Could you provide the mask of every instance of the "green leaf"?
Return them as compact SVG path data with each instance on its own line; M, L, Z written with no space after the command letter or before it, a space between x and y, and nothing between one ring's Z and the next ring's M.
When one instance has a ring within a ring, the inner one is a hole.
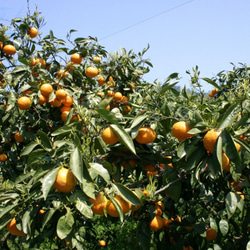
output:
M212 85L218 89L219 89L219 87L215 81L209 78L203 78L201 79Z
M37 165L38 165L46 159L48 160L49 158L46 151L43 150L45 149L39 149L32 151L29 155L27 162L27 165L30 167L35 167L36 169Z
M213 166L213 171L214 175L215 175L222 171L222 138L223 137L219 136L215 144L215 147L213 155L212 153L214 160L218 162L218 164L213 164L214 168Z
M138 196L131 191L131 190L120 183L112 183L113 190L114 188L118 194L122 196L122 198L133 205L142 205L142 203Z
M43 180L42 183L42 189L44 200L46 200L48 194L54 183L56 179L56 178L59 168L56 168L50 171L45 175Z
M226 208L228 216L228 219L230 219L235 212L237 207L237 198L235 194L236 193L230 192L226 195L225 201L226 207Z
M13 109L16 103L16 98L13 92L11 91L10 90L7 103L6 112L7 112Z
M43 218L42 230L41 228L42 232L43 230L52 217L56 211L56 210L55 208L51 208L47 211L46 212L44 217Z
M77 198L75 205L76 209L84 216L91 219L93 216L93 212L90 206L89 206L84 202L78 199Z
M60 217L57 223L57 229L56 227L57 235L60 239L64 239L69 235L72 230L74 223L74 218L70 210L70 208L66 207L67 212L65 216Z
M132 138L129 135L123 128L118 125L113 124L111 125L110 125L114 131L116 135L120 138L120 142L125 146L135 155L136 155L136 152Z
M31 153L36 146L38 146L38 144L34 141L28 144L28 145L24 147L20 155L21 156L27 155Z
M40 137L41 143L44 148L48 151L51 151L52 147L52 145L49 138L46 133L45 133L42 131L37 131L37 133Z
M235 120L235 119L238 115L240 110L240 108L239 104L233 104L235 105L231 105L226 111L220 120L219 123L220 124L217 130L219 131L225 129L226 127L230 127Z
M227 221L225 220L220 220L219 225L220 230L223 236L224 236L228 233L229 229L229 225Z
M97 109L106 109L106 108L111 102L113 98L114 97L109 97L111 98L106 98L101 101L97 106Z
M90 176L93 178L94 175L100 175L108 184L110 181L110 177L109 173L106 168L104 168L101 164L97 163L89 163L89 164L91 168L89 170Z
M66 135L70 134L72 130L72 125L74 124L69 124L71 125L61 127L55 131L50 135L54 136L61 135Z
M159 92L159 96L160 96L166 93L166 91L174 87L178 82L173 82L175 83L169 83L165 84L160 88Z
M83 161L82 156L80 151L77 146L71 154L70 157L70 167L72 171L72 172L79 182L82 183L83 181Z
M106 120L112 124L114 124L118 125L119 123L114 113L109 111L105 109L96 109L96 112L99 114Z

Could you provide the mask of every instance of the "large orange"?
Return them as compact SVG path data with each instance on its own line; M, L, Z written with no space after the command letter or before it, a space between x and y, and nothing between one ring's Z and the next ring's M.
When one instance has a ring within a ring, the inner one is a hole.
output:
M163 222L163 218L157 215L153 218L153 221L152 219L149 225L149 228L153 231L157 231L161 229L162 228L164 224Z
M123 96L121 92L115 92L113 97L115 101L120 101L121 100Z
M89 66L91 67L89 67L86 69L86 73L85 73L87 77L88 77L92 78L97 76L99 74L99 70L95 67Z
M102 137L103 141L107 144L111 144L110 145L114 144L120 140L120 139L115 133L112 128L113 127L108 127L104 129L102 133Z
M23 142L24 140L24 139L21 135L20 137L20 133L19 132L15 133L14 138L14 139L19 142Z
M31 100L30 98L26 96L23 96L19 98L17 102L18 107L22 110L28 110L26 109L30 108L31 104Z
M54 188L64 193L66 193L70 192L74 189L76 185L76 181L75 177L72 172L68 169L64 167L61 167L58 172L56 178L56 179L53 185Z
M226 171L230 172L230 161L227 155L223 152L222 155L222 169L226 170Z
M55 94L57 99L60 100L62 100L66 98L67 94L65 90L63 89L58 89Z
M100 194L98 195L96 195L95 199L90 198L92 199L88 200L93 203L93 206L91 208L94 214L104 215L104 208L106 208L107 200L105 196Z
M173 126L172 129L172 133L174 137L181 141L185 140L186 139L195 136L192 134L190 134L187 132L191 130L189 129L191 129L187 123L188 122L182 121L178 121L180 122L176 122Z
M50 94L51 93L53 92L53 89L52 85L48 83L45 83L41 85L40 89L41 93L43 96L48 97Z
M152 129L149 127L141 127L139 130L139 132L135 139L138 143L142 144L146 144L151 143L155 140L156 136L156 132Z
M16 50L14 46L9 44L7 46L6 44L3 48L3 52L7 55L14 55L16 52Z
M15 216L9 223L7 226L8 231L13 235L18 236L25 236L26 234L18 229L16 225L16 221Z
M213 130L209 130L204 137L203 142L203 146L204 144L205 149L211 153L213 153L214 146L218 138L221 133L221 131L217 131L216 129L211 129Z
M206 231L206 237L207 241L212 241L216 239L217 237L217 232L212 228L208 228Z
M37 36L38 32L38 30L34 27L30 27L29 32L28 30L28 34L29 34L31 38L35 38Z
M76 64L80 64L82 61L82 56L80 54L76 53L75 53L71 55L71 62L75 63Z
M125 214L130 210L131 206L131 204L130 204L126 201L119 195L116 195L114 198L114 199L118 204L121 208L124 215ZM115 217L119 217L119 215L115 207L111 201L109 201L106 206L107 212L110 216Z
M69 107L72 106L73 102L73 97L68 95L62 100L62 101L64 105L65 106Z

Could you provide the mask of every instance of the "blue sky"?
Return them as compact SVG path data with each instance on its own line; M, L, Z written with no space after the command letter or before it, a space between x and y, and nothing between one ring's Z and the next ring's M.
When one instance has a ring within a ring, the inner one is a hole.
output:
M51 28L58 38L66 39L67 32L71 29L76 29L78 33L74 33L73 38L93 36L98 38L99 42L109 52L117 51L120 47L124 47L128 50L132 49L136 53L142 51L149 43L150 49L144 56L152 61L153 67L150 72L143 77L150 83L156 79L162 83L172 72L178 72L182 78L179 85L189 87L189 77L185 72L198 65L201 72L201 77L212 77L222 70L232 70L231 62L237 65L239 62L249 64L250 54L249 46L250 42L250 0L244 0L143 0L128 0L124 1L110 0L94 1L74 0L70 1L62 0L58 1L30 0L30 11L35 11L35 5L45 18L47 24L40 30L45 36ZM23 16L27 9L27 0L13 0L0 3L0 22L8 23L11 18ZM202 82L205 91L211 90L213 87Z

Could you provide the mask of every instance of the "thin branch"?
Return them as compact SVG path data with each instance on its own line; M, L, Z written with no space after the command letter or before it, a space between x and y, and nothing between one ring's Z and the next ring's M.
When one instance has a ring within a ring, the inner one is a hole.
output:
M164 191L168 188L173 184L179 181L181 181L182 178L178 178L173 181L167 184L167 185L160 189L156 191L155 191L154 195L156 195Z

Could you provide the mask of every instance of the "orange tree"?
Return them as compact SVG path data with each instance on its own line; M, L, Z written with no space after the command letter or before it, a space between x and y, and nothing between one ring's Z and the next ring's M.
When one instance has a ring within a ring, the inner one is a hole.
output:
M148 48L137 54L122 47L120 53L109 53L92 37L71 39L72 29L67 36L69 46L64 40L56 38L52 31L45 38L38 32L44 21L36 11L32 16L12 19L11 28L1 25L0 34L1 63L0 68L1 164L0 214L1 244L7 248L27 248L56 249L60 248L79 249L119 248L140 249L202 249L211 247L218 249L247 248L249 235L249 143L249 68L243 64L227 72L221 72L214 78L201 78L197 66L190 73L191 90L174 88L180 78L177 73L171 74L164 83L148 83L142 78L152 65L143 57ZM213 94L206 95L202 89L201 79L214 86Z

